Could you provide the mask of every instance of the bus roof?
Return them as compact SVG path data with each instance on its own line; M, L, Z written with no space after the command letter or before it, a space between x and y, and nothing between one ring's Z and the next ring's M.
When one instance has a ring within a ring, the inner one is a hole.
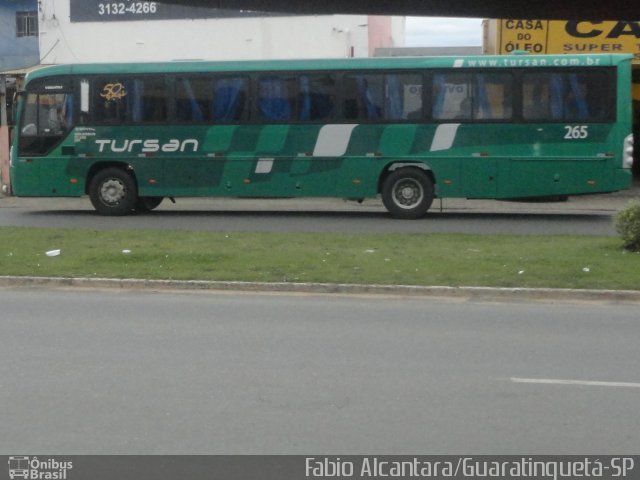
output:
M559 55L525 55L425 57L389 57L330 59L270 60L230 61L181 61L150 63L105 63L54 65L40 68L27 74L27 83L38 78L62 75L138 74L173 73L242 72L298 71L302 70L317 71L346 70L390 68L395 69L430 68L503 68L612 66L632 59L633 55L627 54Z

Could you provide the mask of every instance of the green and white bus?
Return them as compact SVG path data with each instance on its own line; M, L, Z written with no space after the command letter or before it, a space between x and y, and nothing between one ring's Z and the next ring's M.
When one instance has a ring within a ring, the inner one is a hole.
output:
M551 56L516 55L472 57L343 59L322 60L59 65L43 68L29 74L19 98L11 161L12 190L18 196L88 196L99 214L116 215L152 210L166 197L212 197L265 198L329 197L364 199L379 196L393 217L416 218L425 215L434 198L515 199L611 192L630 187L632 166L631 55L573 55Z

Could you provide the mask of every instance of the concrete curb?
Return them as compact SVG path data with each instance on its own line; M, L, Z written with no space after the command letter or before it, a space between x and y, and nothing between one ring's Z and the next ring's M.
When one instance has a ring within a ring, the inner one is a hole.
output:
M564 302L579 301L640 303L640 290L559 289L547 288L513 288L383 285L345 284L301 283L278 282L272 283L231 281L167 280L49 277L0 276L0 287L30 287L104 289L187 291L225 291L267 293L288 293L366 295L419 297L441 297L473 300L528 301Z

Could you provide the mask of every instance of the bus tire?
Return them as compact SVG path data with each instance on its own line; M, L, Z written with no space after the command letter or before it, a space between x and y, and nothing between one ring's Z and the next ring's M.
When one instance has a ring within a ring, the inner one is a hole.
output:
M92 178L89 187L89 194L92 204L98 213L102 215L125 215L131 213L138 201L137 188L136 182L131 174L120 168L111 167L100 171Z
M150 212L151 211L160 205L164 198L165 197L159 197L153 196L155 197L139 197L136 205L135 210L140 213Z
M432 181L429 177L423 170L416 168L408 167L391 172L384 180L382 187L382 199L383 203L386 208L394 218L403 219L415 219L423 217L431 206L434 196L434 186Z

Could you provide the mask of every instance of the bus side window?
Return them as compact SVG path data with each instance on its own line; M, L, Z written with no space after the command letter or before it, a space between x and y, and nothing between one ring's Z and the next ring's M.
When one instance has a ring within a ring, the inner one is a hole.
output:
M335 79L329 75L301 75L298 79L299 87L298 110L298 119L304 121L327 120L331 119L335 116L336 98L336 88Z
M175 96L176 106L176 120L183 122L201 122L206 120L210 120L210 114L208 106L212 104L212 91L211 87L212 79L205 77L200 78L177 78L175 86L176 90Z
M19 154L24 155L45 155L73 128L73 98L72 94L58 93L54 94L46 93L28 93L20 128L21 135L19 145Z
M615 110L612 104L611 87L607 76L604 72L593 71L584 73L563 72L524 74L522 86L523 110L523 116L525 120L536 121L610 121Z
M144 123L156 123L165 122L168 117L168 93L165 79L163 75L155 77L131 78L114 78L98 79L95 83L95 118L100 123L123 123L127 122Z
M96 121L100 123L121 123L127 121L131 97L130 92L131 80L116 78L111 78L107 79L99 79L94 82L94 109Z
M30 93L27 97L27 101L22 124L22 134L26 136L45 135L61 135L65 133L73 127L73 96L68 94L40 94Z
M390 74L385 76L385 120L419 120L422 116L422 80L421 75L415 74Z
M572 118L577 118L581 120L587 120L590 116L589 109L586 97L586 87L584 83L579 82L577 74L570 74L567 76L568 84L568 92L565 98L565 103L564 107L567 117Z
M258 109L261 120L274 121L286 121L297 117L295 111L297 94L295 86L295 79L291 77L274 76L260 78L258 82Z
M134 107L133 111L134 115L133 121L141 121L147 123L154 123L165 122L168 117L168 94L164 76L161 75L156 77L147 77L134 80Z
M346 75L344 78L344 93L343 114L346 119L376 120L382 118L383 114L384 98L384 76L381 74L366 74L362 75Z
M473 103L472 98L472 77L470 74L448 73L433 75L432 117L437 120L470 120L472 116Z
M35 136L38 132L38 95L33 93L29 93L26 98L24 111L23 111L21 132L23 136Z
M586 73L572 73L566 75L568 84L569 93L565 107L567 118L574 119L594 121L602 121L611 120L612 113L615 109L611 106L610 83L607 75L603 72L594 71Z
M58 110L60 127L60 132L66 132L72 129L74 125L74 96L71 94L65 94L62 100L62 105L60 110Z
M522 88L523 116L525 120L537 121L551 118L550 89L548 79L548 75L544 74L525 74L523 78Z
M216 122L224 123L227 122L235 122L245 119L248 112L247 104L248 102L248 89L249 83L247 77L225 77L214 80L212 104L213 118Z
M484 74L475 74L474 90L474 101L473 118L476 120L507 120L512 118L513 108L513 79L511 75L506 73Z

